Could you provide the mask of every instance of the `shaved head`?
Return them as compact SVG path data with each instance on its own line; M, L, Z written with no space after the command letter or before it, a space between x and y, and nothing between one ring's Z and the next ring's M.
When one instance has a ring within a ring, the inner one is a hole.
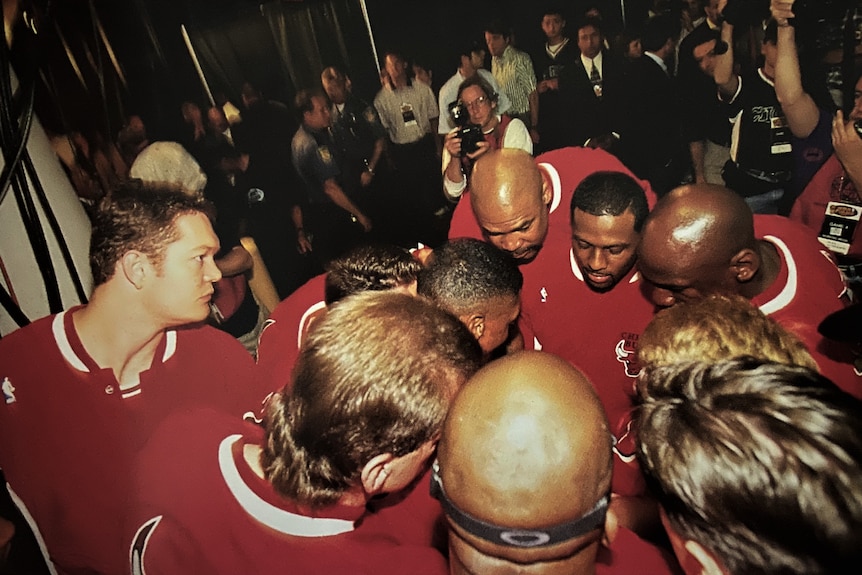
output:
M658 289L652 300L662 306L673 305L673 301L698 299L710 293L745 294L744 283L750 281L756 272L759 261L745 262L754 266L741 275L734 262L743 254L757 254L759 243L755 240L752 213L741 196L724 187L706 184L696 184L676 188L660 200L646 220L638 252L639 269L646 279Z
M531 262L538 253L547 234L549 205L551 197L550 190L544 187L542 176L531 155L520 149L502 149L486 153L476 161L471 177L471 205L485 239L513 257L521 264Z
M526 351L499 359L479 371L459 393L447 417L438 452L441 480L448 497L458 509L482 521L512 530L541 530L578 519L590 511L609 492L611 479L611 438L604 412L591 384L578 370L554 355L538 352ZM479 538L451 522L450 544L454 563L467 565L470 572L492 572L495 562L529 563L571 561L593 562L602 530L597 526L583 535L545 547L523 548L505 546Z

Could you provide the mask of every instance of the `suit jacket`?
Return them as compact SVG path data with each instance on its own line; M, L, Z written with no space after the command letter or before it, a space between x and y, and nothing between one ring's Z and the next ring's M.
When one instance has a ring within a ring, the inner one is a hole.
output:
M560 79L560 93L566 104L567 113L564 119L570 135L570 145L583 145L587 139L612 132L621 133L625 124L626 84L627 64L622 58L605 49L602 53L602 99L596 96L590 77L579 55L573 64L565 69Z
M679 105L674 82L654 60L645 55L632 62L629 75L627 124L623 131L624 161L640 177L649 180L658 193L663 193L679 181L671 181L681 176L683 159L686 155L681 136Z

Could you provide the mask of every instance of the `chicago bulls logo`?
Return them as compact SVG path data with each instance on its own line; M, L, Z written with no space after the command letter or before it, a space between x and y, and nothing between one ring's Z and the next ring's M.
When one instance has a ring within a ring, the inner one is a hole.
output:
M615 346L617 360L625 365L625 372L627 376L633 378L637 377L640 372L641 367L638 361L636 350L637 350L637 344L638 334L628 333L623 333L622 338Z

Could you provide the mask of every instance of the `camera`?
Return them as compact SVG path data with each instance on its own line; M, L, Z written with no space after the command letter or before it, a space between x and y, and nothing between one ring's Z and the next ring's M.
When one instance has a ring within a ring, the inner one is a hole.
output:
M448 111L455 125L459 127L457 135L461 140L461 147L462 153L467 154L474 152L478 149L478 144L485 140L480 125L470 123L470 119L469 112L462 102L456 100L448 105Z
M862 138L862 120L855 120L853 124L855 131L860 138Z

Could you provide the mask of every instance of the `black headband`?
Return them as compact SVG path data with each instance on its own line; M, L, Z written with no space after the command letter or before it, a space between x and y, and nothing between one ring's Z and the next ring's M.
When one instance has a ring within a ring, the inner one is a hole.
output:
M535 530L516 529L497 526L478 519L458 509L445 493L440 475L439 464L435 461L432 468L431 485L431 495L439 500L444 511L451 521L472 535L495 544L512 547L523 548L543 547L557 544L587 534L604 523L610 496L603 496L592 509L584 515L571 521L543 529Z

